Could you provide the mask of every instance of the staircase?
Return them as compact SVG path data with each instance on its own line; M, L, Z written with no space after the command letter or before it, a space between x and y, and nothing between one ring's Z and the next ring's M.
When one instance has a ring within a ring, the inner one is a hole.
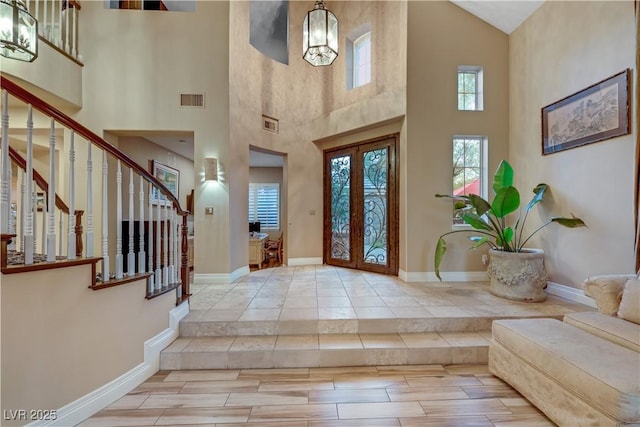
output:
M176 303L180 304L189 297L187 225L188 212L182 209L175 195L156 177L124 153L66 114L3 75L0 79L1 94L0 181L0 267L2 274L26 273L45 269L71 267L82 264L92 264L93 271L89 288L99 290L142 280L147 281L146 298L151 299L172 291L176 292ZM48 172L41 175L34 167L48 164ZM86 233L80 222L86 212ZM55 190L61 191L68 203L64 203ZM18 121L10 120L10 115L17 116ZM34 161L34 150L40 153Z
M520 317L561 317L568 312L590 309L553 297L541 304L516 303L490 295L487 283L406 283L393 277L325 266L289 268L285 267L255 272L234 284L201 286L191 299L192 311L180 324L180 337L161 353L160 369L164 370L277 368L406 365L477 363L487 363L491 323L494 319Z

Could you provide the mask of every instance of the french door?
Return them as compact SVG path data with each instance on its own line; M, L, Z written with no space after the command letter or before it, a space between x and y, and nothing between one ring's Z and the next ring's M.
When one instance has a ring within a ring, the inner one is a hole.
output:
M336 149L324 151L324 262L327 264L394 275L398 274L398 157L396 151L398 135L395 134Z

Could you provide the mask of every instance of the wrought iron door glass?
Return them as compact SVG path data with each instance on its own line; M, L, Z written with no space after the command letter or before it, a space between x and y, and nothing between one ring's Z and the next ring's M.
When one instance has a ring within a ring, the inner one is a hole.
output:
M331 159L331 256L332 258L350 261L350 228L351 206L350 186L351 184L351 156L342 156Z
M388 178L388 148L384 148L364 152L362 157L363 177L363 209L364 215L363 234L364 262L383 265L387 265L388 255L387 232L387 222L388 200L387 196Z

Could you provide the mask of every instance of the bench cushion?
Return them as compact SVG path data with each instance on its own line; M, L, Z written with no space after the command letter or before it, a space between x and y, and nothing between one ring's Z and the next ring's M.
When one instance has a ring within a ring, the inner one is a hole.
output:
M640 354L568 324L552 319L518 319L493 321L493 339L534 367L542 374L552 379L580 399L615 419L628 423L640 423Z
M564 315L564 322L570 324L595 335L618 344L640 353L640 325L615 317L610 316L595 312L581 312ZM638 362L640 365L640 358Z

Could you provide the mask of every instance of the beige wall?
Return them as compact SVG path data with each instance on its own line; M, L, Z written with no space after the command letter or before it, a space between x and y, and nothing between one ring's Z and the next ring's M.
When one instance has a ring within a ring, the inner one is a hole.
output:
M233 24L230 30L231 155L230 188L231 234L240 236L246 234L247 191L249 179L248 155L249 145L286 154L287 210L287 222L285 231L289 258L306 258L321 259L322 253L322 150L313 141L360 129L404 114L405 54L406 2L331 2L330 9L340 16L340 55L331 67L312 67L302 59L300 28L305 14L312 4L295 1L290 3L290 64L286 66L266 58L247 43L249 2L230 2L230 13ZM345 89L345 36L351 30L359 26L364 22L370 22L376 51L387 55L373 56L374 82L349 92ZM248 250L245 239L233 239L231 243L232 270L246 265ZM260 124L262 113L280 119L280 133L276 134L263 131Z
M457 134L485 135L489 139L489 178L500 160L508 157L509 105L508 86L509 72L507 35L478 19L447 1L408 2L407 89L407 142L405 170L407 183L406 200L407 235L405 272L432 272L435 246L439 235L451 229L451 205L448 201L433 198L435 193L450 193L452 189L452 137ZM476 65L484 67L484 111L457 111L457 69L458 65ZM442 264L442 271L485 271L480 259L481 251L471 252L465 238L451 238L448 245L449 251Z
M541 157L541 108L583 89L625 69L634 67L635 43L634 7L632 1L547 2L510 36L511 108L510 157L515 168L517 185L524 189L532 188L539 182L547 182L551 188L551 196L533 217L529 227L534 227L551 214L566 215L573 213L586 221L589 229L572 230L556 227L542 231L532 244L546 251L545 262L551 281L576 287L590 274L627 273L634 271L634 229L633 214L635 129L633 134Z
M151 166L150 162L153 160L176 169L180 172L178 198L183 209L186 209L186 197L194 187L194 163L193 161L141 137L120 136L118 139L118 147L136 162L150 171ZM123 192L128 198L128 173L123 178ZM137 205L138 201L137 194L139 190L138 185L138 181L136 178L134 182L136 194L134 198L136 202L135 208L137 213ZM128 201L122 210L128 213Z
M171 292L149 301L144 298L146 284L144 280L98 291L89 290L91 269L88 265L64 269L57 269L21 274L3 275L0 289L2 337L2 410L17 409L58 409L113 380L143 362L143 343L168 327L168 313L175 305L175 293Z
M79 31L84 49L84 107L78 114L78 120L99 134L112 130L121 131L186 131L194 133L194 164L193 181L195 189L195 273L228 273L230 269L229 242L229 121L229 4L225 2L197 2L196 12L152 12L105 9L102 2L88 2L83 5ZM212 184L201 182L202 160L205 156L218 158L221 180ZM205 109L180 108L180 93L205 93ZM215 206L216 215L205 217L203 206Z

